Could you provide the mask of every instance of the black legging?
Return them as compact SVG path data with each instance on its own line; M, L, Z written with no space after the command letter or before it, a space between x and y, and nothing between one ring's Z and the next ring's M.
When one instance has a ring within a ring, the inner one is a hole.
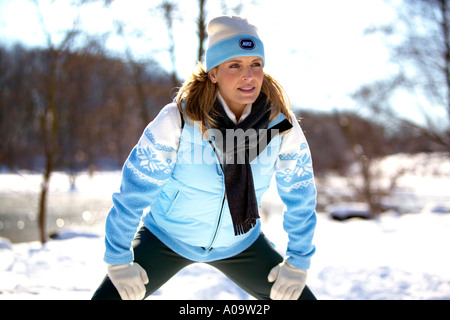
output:
M237 255L230 258L206 263L216 268L222 272L244 290L257 299L262 300L266 300L270 299L270 291L273 283L268 282L267 277L271 269L278 264L283 261L282 257L271 244L262 233L257 239L248 249ZM146 294L146 298L157 290L181 269L195 262L185 258L172 251L158 239L146 228L142 227L137 234L133 241L134 255L134 261L146 270L150 281L146 286ZM107 275L91 299L94 300L119 299L121 298ZM315 297L306 285L299 299L302 300L315 300Z

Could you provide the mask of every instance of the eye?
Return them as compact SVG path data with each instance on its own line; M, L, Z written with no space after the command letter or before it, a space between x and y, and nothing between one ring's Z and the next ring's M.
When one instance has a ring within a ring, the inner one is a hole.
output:
M258 60L259 61L255 61L252 63L252 67L262 67L262 61Z
M235 63L233 65L232 63L229 67L230 69L233 68L239 68L239 64Z

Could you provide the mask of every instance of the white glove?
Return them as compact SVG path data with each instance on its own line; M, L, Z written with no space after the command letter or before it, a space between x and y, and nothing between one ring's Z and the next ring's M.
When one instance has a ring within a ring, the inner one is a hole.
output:
M146 271L137 263L131 263L124 265L108 265L108 275L115 287L118 291L122 300L143 300L146 291L145 286L149 281Z
M306 284L307 271L299 269L293 266L286 262L283 262L273 268L270 272L268 276L268 282L275 282L272 287L270 294L270 298L273 300L297 300L300 296Z

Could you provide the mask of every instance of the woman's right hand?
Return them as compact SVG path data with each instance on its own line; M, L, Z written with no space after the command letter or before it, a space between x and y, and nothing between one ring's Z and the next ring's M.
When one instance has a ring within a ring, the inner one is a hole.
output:
M125 265L108 265L108 275L119 294L122 300L141 300L144 298L146 291L145 286L149 281L146 271L138 264L133 262Z

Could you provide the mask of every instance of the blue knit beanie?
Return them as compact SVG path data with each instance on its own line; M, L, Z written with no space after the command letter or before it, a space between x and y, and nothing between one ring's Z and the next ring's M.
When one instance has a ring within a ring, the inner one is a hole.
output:
M205 56L207 72L224 62L236 57L245 56L259 56L263 61L263 66L265 61L263 42L260 40L257 29L254 25L250 24L246 19L235 16L221 16L215 18L210 21L207 27L208 37L209 41Z

